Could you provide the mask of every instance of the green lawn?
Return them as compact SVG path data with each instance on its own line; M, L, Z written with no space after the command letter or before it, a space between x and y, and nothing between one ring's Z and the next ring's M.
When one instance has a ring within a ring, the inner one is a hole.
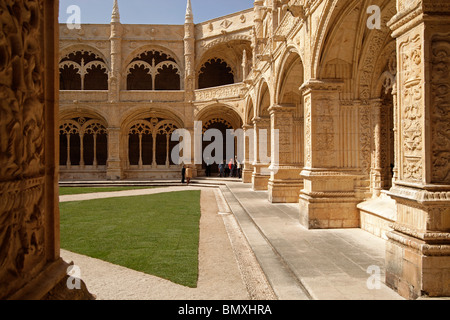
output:
M150 189L155 187L60 187L59 190L60 195L68 195L85 194L89 193L108 192L122 191L131 190Z
M198 256L200 205L200 191L184 191L142 196L60 203L61 217L61 247L66 250L96 258L139 271L154 275L188 287L196 287L198 276Z

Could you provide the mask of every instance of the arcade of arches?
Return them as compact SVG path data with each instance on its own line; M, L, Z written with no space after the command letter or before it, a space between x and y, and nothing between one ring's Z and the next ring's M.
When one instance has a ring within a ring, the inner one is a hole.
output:
M82 25L81 29L69 29L66 24L57 25L58 2L50 0L18 0L14 5L1 2L0 78L0 298L23 298L32 299L68 297L58 283L63 283L67 266L59 257L57 184L59 180L179 179L181 167L169 157L176 144L170 138L175 129L186 129L193 134L196 120L202 122L203 130L216 129L224 135L227 129L242 129L246 137L243 146L243 183L248 183L256 190L267 190L269 201L275 203L299 203L298 219L305 228L360 228L386 239L386 284L406 298L450 295L450 139L449 131L450 67L450 6L447 0L254 0L254 8L194 25L190 0L184 25L124 25L115 0L110 25ZM381 9L381 28L369 28L367 9L372 4ZM206 174L204 163L192 166L197 177Z

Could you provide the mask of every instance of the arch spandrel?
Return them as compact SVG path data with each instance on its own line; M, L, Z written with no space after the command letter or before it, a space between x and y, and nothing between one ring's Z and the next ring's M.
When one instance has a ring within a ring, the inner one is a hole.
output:
M173 59L176 64L177 64L181 69L184 64L183 62L184 60L172 50L164 46L158 45L145 45L147 46L142 46L135 49L129 53L127 53L123 60L122 68L126 69L129 64L134 60L147 52L151 52L154 51L159 52L166 55L171 59Z
M169 110L161 108L152 108L149 112L149 108L141 108L129 111L121 117L120 122L123 134L127 134L128 130L131 126L131 124L146 119L160 119L167 120L171 122L178 128L184 128L183 116L179 114L174 110ZM150 121L149 123L153 128L153 125Z

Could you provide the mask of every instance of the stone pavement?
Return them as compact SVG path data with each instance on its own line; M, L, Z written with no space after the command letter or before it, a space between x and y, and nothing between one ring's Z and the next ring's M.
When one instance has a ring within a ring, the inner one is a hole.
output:
M267 192L256 192L251 190L251 185L233 182L229 182L226 186L221 186L224 197L237 219L260 264L279 299L283 300L298 299L339 300L402 300L400 296L384 284L385 270L385 240L376 237L360 229L308 230L299 224L298 217L298 204L272 204L268 201ZM369 289L368 282L372 285L373 274L368 273L368 267L381 271L379 287L374 289Z

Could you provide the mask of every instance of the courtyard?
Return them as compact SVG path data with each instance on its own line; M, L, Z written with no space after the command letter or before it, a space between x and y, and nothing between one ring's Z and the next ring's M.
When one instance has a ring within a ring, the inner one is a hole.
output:
M80 268L81 277L98 300L296 300L396 300L402 298L384 284L384 251L385 241L359 229L337 230L307 230L299 224L294 204L270 204L265 198L265 192L252 192L248 186L232 181L216 186L213 178L211 187L183 186L60 196L62 204L73 201L77 204L95 199L112 200L120 196L126 199L151 195L197 191L201 192L201 217L199 225L198 282L193 288L175 283L166 279L64 249L64 240L62 244L62 257ZM375 267L379 274L372 273L370 267ZM142 255L142 259L153 259Z

